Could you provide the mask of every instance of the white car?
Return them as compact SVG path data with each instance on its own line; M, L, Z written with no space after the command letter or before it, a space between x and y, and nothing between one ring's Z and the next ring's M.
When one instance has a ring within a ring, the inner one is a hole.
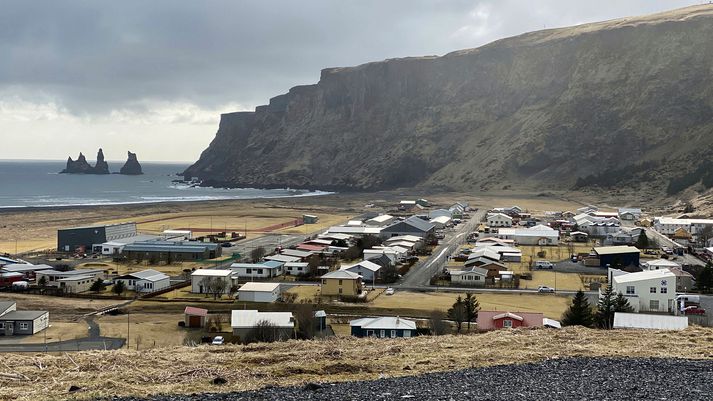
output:
M393 295L395 291L394 288L390 287L386 289L384 293L386 295Z
M555 291L555 289L547 286L539 286L538 289L538 293L554 293Z
M211 344L214 345L223 345L224 343L224 337L222 336L218 336L214 337Z

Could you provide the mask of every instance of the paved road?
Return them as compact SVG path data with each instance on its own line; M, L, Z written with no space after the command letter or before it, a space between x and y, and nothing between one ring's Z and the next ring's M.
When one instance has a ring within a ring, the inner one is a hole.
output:
M443 269L447 262L448 258L459 246L465 242L467 235L475 229L486 212L485 210L479 210L472 214L470 219L457 226L456 230L448 234L446 238L434 250L431 256L415 265L411 269L395 286L401 288L417 287L428 286L432 276Z
M14 343L10 344L0 344L0 353L5 352L63 352L74 351L97 350L108 350L119 349L123 347L126 341L122 338L102 337L100 334L100 328L91 315L84 319L88 327L88 337L72 340L61 341L57 342L25 344ZM44 333L37 333L34 337L41 339Z
M656 239L660 246L665 246L673 248L681 246L666 236L660 233L652 228L645 228L647 237L651 238ZM690 254L686 253L682 256L679 256L674 259L674 261L680 264L684 264L705 266L705 262Z

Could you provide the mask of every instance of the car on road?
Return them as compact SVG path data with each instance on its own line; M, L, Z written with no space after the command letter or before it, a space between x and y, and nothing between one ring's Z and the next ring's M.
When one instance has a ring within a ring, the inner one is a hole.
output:
M705 315L705 309L703 309L698 306L689 306L685 308L684 307L683 311L685 315Z
M662 247L661 249L664 253L668 255L672 255L673 254L673 250L671 248L667 247Z
M224 337L222 336L218 336L214 337L211 343L213 345L223 345L224 343Z
M386 289L384 293L386 295L393 295L395 291L394 288L390 287Z
M547 286L539 286L537 292L540 293L554 293L555 291L555 289Z
M540 269L553 269L554 267L553 263L544 260L540 260L535 262L535 268L539 270Z
M228 247L232 247L233 245L232 243L228 242L223 242L225 243L221 243L221 246L226 248Z

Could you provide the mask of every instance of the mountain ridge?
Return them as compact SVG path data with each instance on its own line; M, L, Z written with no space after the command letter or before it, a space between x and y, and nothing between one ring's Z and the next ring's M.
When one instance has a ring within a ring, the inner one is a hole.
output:
M477 48L454 51L442 56L408 57L345 67L324 68L317 84L295 86L254 111L222 114L218 134L197 162L185 171L186 178L198 178L206 185L310 188L365 191L412 186L423 186L456 190L495 189L511 185L553 189L571 188L587 177L644 166L622 180L665 189L674 176L697 168L711 143L712 87L707 78L713 59L713 46L704 39L712 35L713 7L706 4L643 17L621 19L528 33L499 40Z

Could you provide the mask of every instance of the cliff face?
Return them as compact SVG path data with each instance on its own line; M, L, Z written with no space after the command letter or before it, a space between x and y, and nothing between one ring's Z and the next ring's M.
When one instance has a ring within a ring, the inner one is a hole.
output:
M129 151L128 156L126 163L122 166L120 170L120 174L127 175L139 175L143 174L141 166L137 159L137 155Z
M250 112L223 114L216 138L184 175L215 185L370 190L420 185L461 190L496 188L509 184L543 188L570 188L575 185L620 185L627 183L665 188L671 178L698 167L713 143L713 18L713 6L698 6L655 15L531 33L439 57L394 59L354 67L324 69L318 84L297 87Z
M110 174L107 163L104 159L103 150L99 149L95 166L91 166L87 161L84 155L80 152L78 159L74 162L70 156L67 161L66 168L59 173L76 174Z

